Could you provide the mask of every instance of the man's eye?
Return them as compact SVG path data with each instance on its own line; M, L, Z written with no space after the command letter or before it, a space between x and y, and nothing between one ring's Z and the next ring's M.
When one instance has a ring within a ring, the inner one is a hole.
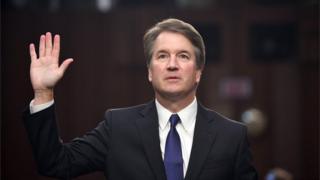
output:
M158 54L158 59L164 59L168 56L164 54L160 54L159 56Z
M180 54L179 57L183 59L189 59L189 56L185 54Z

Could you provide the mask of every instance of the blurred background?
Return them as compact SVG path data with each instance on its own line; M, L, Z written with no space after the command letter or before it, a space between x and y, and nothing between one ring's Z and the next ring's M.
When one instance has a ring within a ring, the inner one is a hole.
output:
M319 180L319 0L131 0L1 0L1 7L1 180L18 180L22 179L43 180L50 179L38 175L31 150L21 118L21 112L26 108L33 96L29 78L29 63L28 45L32 42L38 44L39 36L49 31L62 36L61 53L61 60L71 57L75 60L55 90L56 111L62 139L67 142L93 128L102 120L105 109L129 106L147 102L153 99L153 90L147 79L147 72L142 46L142 36L147 29L160 20L170 17L178 18L193 24L204 37L207 53L207 62L198 92L198 98L204 105L238 121L242 121L248 125L254 163L262 180L275 168L285 170L295 179L308 180ZM81 176L76 180L104 179L103 174L98 172L89 175Z

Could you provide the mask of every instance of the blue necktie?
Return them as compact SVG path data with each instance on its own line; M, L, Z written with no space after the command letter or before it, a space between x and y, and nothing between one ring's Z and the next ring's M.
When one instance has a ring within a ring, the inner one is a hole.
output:
M166 142L164 158L164 162L167 178L167 180L183 180L183 163L181 145L180 139L175 127L180 120L179 116L176 114L172 114L169 120L171 125L170 126L170 130L167 137Z

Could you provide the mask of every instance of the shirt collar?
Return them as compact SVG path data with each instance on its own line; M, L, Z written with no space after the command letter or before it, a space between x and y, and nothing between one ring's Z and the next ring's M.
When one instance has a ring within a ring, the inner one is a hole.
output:
M193 125L195 122L197 110L197 101L195 97L194 100L190 104L180 111L176 113L180 116L182 126L188 131L193 127ZM162 131L167 125L168 125L170 116L175 113L173 113L171 112L159 103L160 102L156 99L155 101L156 107L158 114L159 121L159 125Z

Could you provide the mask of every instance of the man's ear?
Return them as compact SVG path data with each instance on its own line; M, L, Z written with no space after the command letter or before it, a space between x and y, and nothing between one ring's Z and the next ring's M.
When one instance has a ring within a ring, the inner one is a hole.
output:
M196 82L199 83L200 82L202 73L202 69L198 69L196 73Z
M150 69L150 67L148 67L148 78L149 82L152 82L152 73Z

